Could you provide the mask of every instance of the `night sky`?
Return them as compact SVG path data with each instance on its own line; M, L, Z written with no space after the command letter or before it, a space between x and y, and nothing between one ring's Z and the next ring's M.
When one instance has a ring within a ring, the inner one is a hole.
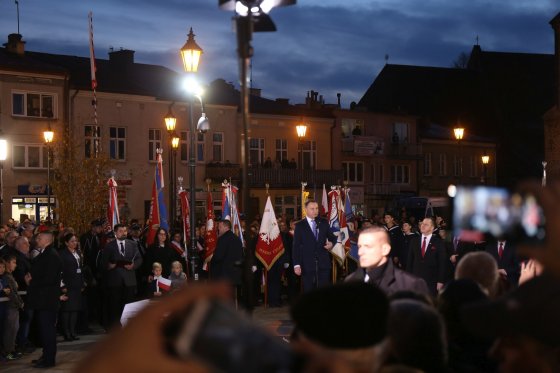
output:
M270 14L277 27L277 33L254 33L253 86L261 89L266 98L286 97L293 103L303 103L307 91L314 90L323 95L327 103L336 103L336 92L342 93L342 105L347 108L351 101L358 101L384 65L387 55L389 63L451 67L461 52L469 53L478 36L481 49L489 51L553 53L553 33L548 23L560 10L560 4L552 0L326 0L299 0L295 6L274 9ZM93 10L96 56L105 59L110 48L136 50L135 62L164 65L180 72L181 64L177 51L185 42L189 27L193 28L197 42L204 50L200 73L202 81L207 83L219 77L238 85L237 47L231 19L234 14L218 9L218 0L98 0L92 1L20 0L20 32L26 42L26 50L89 56L87 12ZM0 0L0 41L6 43L8 34L17 32L16 6L13 0Z

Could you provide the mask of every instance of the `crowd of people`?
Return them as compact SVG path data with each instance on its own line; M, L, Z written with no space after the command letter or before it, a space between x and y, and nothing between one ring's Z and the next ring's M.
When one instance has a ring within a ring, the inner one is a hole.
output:
M544 326L545 321L555 323L553 310L558 310L552 298L559 291L560 255L553 241L544 249L530 254L499 236L489 242L468 242L450 233L443 217L426 217L418 222L389 212L373 219L359 219L356 231L359 261L347 260L333 277L333 266L341 266L329 253L337 241L325 219L320 216L317 202L310 200L305 205L306 218L297 221L280 215L278 223L285 253L266 272L255 256L260 224L258 217L248 225L242 221L243 244L229 220L219 220L217 226L217 245L209 263L199 263L200 280L226 281L229 286L190 286L191 266L181 234L159 228L151 245L145 244L146 230L135 220L128 225L118 224L108 231L101 220L92 221L90 231L80 236L71 228L25 221L18 225L13 222L0 227L0 358L8 363L42 345L43 353L33 364L40 369L56 365L57 333L67 342L75 341L93 325L99 325L106 330L118 329L125 304L147 298L163 299L114 335L116 341L157 332L148 320L190 302L215 295L235 302L249 313L257 304L275 308L290 303L294 331L290 341L316 371L367 371L484 372L505 371L557 371L560 366L557 328ZM549 189L535 190L544 205L548 229L560 227L560 218L551 218L554 193ZM111 359L102 353L107 347L101 345L83 368L93 372ZM196 228L197 257L205 259L205 225ZM161 370L180 364L159 356ZM128 354L121 344L116 344L125 361ZM183 300L167 295L179 291ZM324 356L328 364L313 359ZM542 276L542 263L549 272Z

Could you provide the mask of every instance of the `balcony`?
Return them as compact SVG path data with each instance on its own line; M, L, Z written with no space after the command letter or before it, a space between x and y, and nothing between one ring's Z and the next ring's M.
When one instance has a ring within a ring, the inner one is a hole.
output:
M341 184L343 177L343 170L303 170L297 169L253 168L249 168L249 177L250 187L255 188L264 188L267 182L271 188L300 188L302 179L307 182L309 186L326 184L327 186ZM216 182L231 178L234 183L240 185L241 175L241 169L239 164L233 164L232 165L219 167L214 166L206 167L206 171L205 178L209 178Z
M405 159L419 159L422 154L422 148L421 144L413 143L403 143L405 142L396 143L386 142L382 137L368 136L354 136L352 137L342 139L342 149L343 153L350 154L357 156L367 156L384 155L390 158Z

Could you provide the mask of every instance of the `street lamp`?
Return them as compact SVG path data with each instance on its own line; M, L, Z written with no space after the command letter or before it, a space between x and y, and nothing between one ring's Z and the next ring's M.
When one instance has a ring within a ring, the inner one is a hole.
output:
M459 158L456 166L458 170L459 175L459 179L462 180L463 171L462 162L462 153L461 140L463 140L465 132L465 128L460 126L458 126L453 129L455 138L456 139L458 144L459 144Z
M174 179L175 181L174 172L174 161L172 153L173 152L172 147L173 149L172 139L174 135L176 126L177 118L173 114L170 106L167 114L164 119L169 138L169 146L170 150L169 153L169 202L170 206L169 217L169 221L171 226L170 230L174 230L175 221L176 213L175 211L176 207L175 194Z
M49 121L48 128L43 133L44 138L47 148L47 221L51 221L51 197L50 178L50 174L51 152L51 144L54 138L54 133L52 130Z
M196 189L195 176L196 178L195 139L198 131L205 133L209 128L209 122L203 109L201 94L199 87L194 80L194 74L198 71L198 67L203 51L194 40L195 35L190 27L187 41L181 49L180 52L183 62L185 72L190 74L191 84L187 87L190 95L189 112L189 120L190 136L189 143L190 197L189 201L190 207L190 250L188 250L188 254L192 278L196 281L199 281L197 264L199 259L197 248L195 228L196 222L196 201L195 197ZM200 100L202 111L202 115L196 124L193 117L193 107L196 97ZM179 139L177 138L177 147L179 144Z
M250 123L249 116L249 77L248 73L250 64L250 60L253 55L253 47L251 46L252 32L271 32L276 31L276 27L268 14L273 8L295 4L297 0L218 0L220 9L228 11L235 11L235 19L240 73L240 86L241 92L240 107L242 115L243 128L240 139L240 152L242 188L242 210L248 213L250 210L249 205L250 201L249 196L249 176L248 172L249 158L249 127Z
M297 125L296 128L298 138L299 158L299 162L301 173L300 178L302 179L299 181L303 182L304 171L303 158L303 139L305 138L307 129L307 125L303 123Z
M0 128L0 224L4 223L3 222L3 191L4 187L3 176L3 170L4 162L7 158L7 141L4 137L2 132Z
M485 184L487 183L487 168L490 160L490 156L485 154L481 156L481 160L483 165L483 172L482 183Z

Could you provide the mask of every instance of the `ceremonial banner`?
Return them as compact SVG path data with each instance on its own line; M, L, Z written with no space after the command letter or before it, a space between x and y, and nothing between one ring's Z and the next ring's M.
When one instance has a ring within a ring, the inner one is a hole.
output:
M268 272L273 265L284 253L284 248L277 221L270 197L268 196L263 215L258 238L255 255L261 262Z
M216 247L217 241L217 235L215 223L215 218L214 214L213 205L212 195L210 191L208 191L207 200L207 208L206 227L205 242L206 250L204 256L204 264L206 265L211 260Z
M147 245L151 245L155 238L157 230L160 227L168 231L169 227L167 219L167 210L165 204L165 200L163 191L164 185L162 163L162 149L156 149L156 163L154 179L152 187L152 192L150 213L149 222L149 228L147 238Z
M330 231L337 237L337 241L331 250L331 253L336 260L340 263L344 262L345 255L345 251L341 239L340 229L339 212L339 201L340 195L339 190L331 186L332 190L328 193L329 199L329 207L328 216Z

